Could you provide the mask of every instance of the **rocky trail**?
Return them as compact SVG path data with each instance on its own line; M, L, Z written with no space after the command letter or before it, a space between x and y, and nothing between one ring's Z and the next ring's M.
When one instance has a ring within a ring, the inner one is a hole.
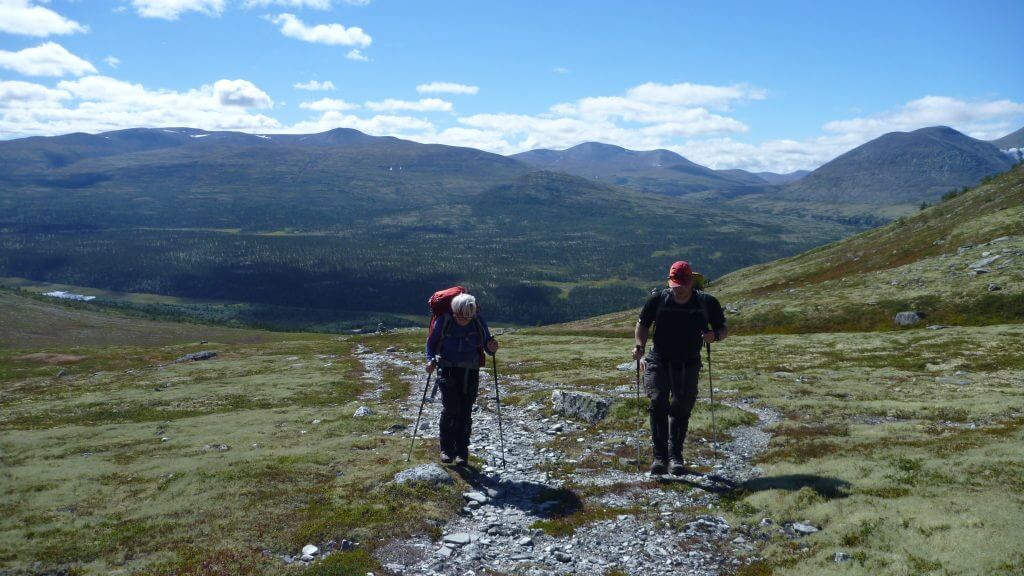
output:
M729 442L721 444L717 462L699 457L687 465L712 473L656 478L636 472L635 436L617 431L596 432L601 426L550 415L546 407L536 403L521 407L502 404L505 467L501 466L501 450L491 371L481 370L481 391L474 413L472 454L484 463L475 467L450 468L472 487L464 496L466 503L461 514L442 527L442 539L435 541L424 537L387 543L375 555L391 573L402 575L457 575L495 573L536 575L613 573L714 575L730 573L755 558L758 538L765 538L768 519L760 526L733 526L712 511L722 494L760 473L749 460L767 447L769 435L764 429L779 418L775 413L740 402L731 405L759 416L755 425L732 428ZM415 357L395 352L364 352L361 357L370 377L385 365L400 366L412 389L401 413L415 422L423 392L424 374ZM436 449L441 396L425 405L416 444ZM513 383L518 393L555 388L542 383L501 377L502 393ZM574 459L554 447L559 439L584 444L583 455ZM450 481L435 463L404 472ZM642 462L649 465L649 443L644 440ZM593 466L593 461L618 462L619 466ZM623 387L616 394L626 396L632 392ZM584 517L585 521L566 523L566 519Z

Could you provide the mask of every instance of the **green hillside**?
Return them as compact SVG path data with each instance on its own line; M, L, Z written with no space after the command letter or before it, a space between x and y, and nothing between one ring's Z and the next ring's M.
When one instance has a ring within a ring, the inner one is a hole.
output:
M914 215L794 257L747 268L717 279L709 289L728 307L729 322L739 332L804 332L893 329L893 316L900 311L922 311L928 324L993 324L1024 321L1024 166L1009 172ZM573 329L630 331L635 320L634 310L573 323ZM970 265L992 258L992 263L979 266L986 271L978 273ZM692 258L698 270L702 264L699 258Z
M697 253L715 275L803 250L850 234L857 228L840 224L702 206L700 210L677 199L635 191L556 172L537 172L515 160L477 150L373 137L348 129L313 135L267 137L177 129L27 139L0 144L0 275L116 291L246 303L261 308L246 316L280 329L343 326L389 315L422 314L430 292L461 282L486 300L491 319L530 325L587 317L627 306L660 274L667 253ZM312 316L326 321L294 321Z

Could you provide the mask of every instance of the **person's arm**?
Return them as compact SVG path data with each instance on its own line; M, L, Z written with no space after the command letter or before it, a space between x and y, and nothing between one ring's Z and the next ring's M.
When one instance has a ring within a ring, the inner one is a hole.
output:
M441 335L446 318L442 316L435 321L434 325L429 334L426 343L425 353L427 360L427 365L426 369L428 373L432 372L436 366L436 354L441 337Z
M484 350L493 356L495 354L499 347L497 340L493 337L485 320L482 315L478 313L477 318L480 324L484 343Z
M710 325L712 329L703 334L705 342L709 343L723 341L728 335L728 330L724 313L718 300L714 296L705 295L709 321Z
M633 351L633 356L634 360L638 360L643 356L648 338L649 337L650 327L645 325L638 321L635 328L635 343Z
M650 328L654 322L657 314L657 309L660 302L660 296L656 295L652 295L645 304L638 319L634 334L635 342L632 355L635 360L639 360L644 354L645 348L650 332Z

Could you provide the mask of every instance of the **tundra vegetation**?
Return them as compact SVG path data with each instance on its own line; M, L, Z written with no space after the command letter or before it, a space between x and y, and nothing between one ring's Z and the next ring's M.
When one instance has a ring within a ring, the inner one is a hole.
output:
M403 467L407 437L383 433L393 424L411 424L396 400L413 393L396 370L382 370L383 390L369 417L352 416L378 382L366 380L360 348L416 353L422 344L422 329L379 335L292 334L165 322L74 303L44 302L9 290L0 292L0 389L0 568L21 575L61 569L73 574L277 574L286 570L280 558L308 544L349 538L360 546L288 573L384 573L372 553L392 539L421 533L437 538L445 521L461 509L464 480L440 489L397 486L389 481ZM1024 362L1019 302L1021 290L1021 170L1017 170L905 220L795 258L725 277L711 286L727 306L737 334L713 349L718 422L725 430L751 420L726 404L745 398L781 413L767 450L756 457L762 475L723 493L712 511L757 537L756 560L738 569L740 574L1019 574L1024 571L1019 535L1024 529ZM632 312L547 328L512 331L502 335L503 394L508 403L547 402L520 382L526 379L619 397L603 427L627 431L633 426L632 372L616 369L628 359ZM566 533L614 513L596 506L596 489L568 485L563 497L574 502L573 511L536 527L554 533ZM706 455L710 405L701 401L696 410L690 448ZM926 313L925 322L897 329L890 316L905 306ZM781 533L780 525L808 522L821 530L803 538ZM552 439L552 446L572 456L582 443L571 436ZM433 460L437 446L424 441L412 459L420 463ZM199 362L172 362L199 350L217 350L217 357ZM984 274L971 265L996 255Z

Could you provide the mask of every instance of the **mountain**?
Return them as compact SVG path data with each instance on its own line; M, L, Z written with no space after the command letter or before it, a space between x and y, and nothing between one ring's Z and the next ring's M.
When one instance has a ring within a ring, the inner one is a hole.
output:
M990 141L990 143L1003 150L1015 148L1019 149L1024 148L1024 126L1022 128L999 139Z
M424 144L341 129L314 135L256 135L173 128L7 141L0 149L0 275L124 292L246 303L274 308L334 311L322 317L366 317L366 313L423 314L425 300L436 288L463 282L487 301L491 319L522 323L561 321L613 310L643 294L651 279L663 276L665 263L683 254L701 258L716 275L833 240L855 231L849 226L707 206L698 211L676 198L637 191L559 172L539 171L517 160L468 148Z
M811 171L805 170L798 170L793 172L782 174L767 172L760 172L753 174L771 184L787 184L801 179L811 173Z
M538 169L563 172L606 183L628 187L647 192L676 196L713 189L740 189L763 186L765 182L752 174L742 171L716 171L693 162L676 153L662 149L650 151L635 151L612 145L595 142L587 142L562 151L541 149L516 154L511 157Z
M798 181L788 185L778 197L799 200L835 203L857 203L878 205L915 204L923 201L932 202L949 191L975 185L983 178L1009 169L1014 163L993 144L973 139L949 127L929 127L910 132L895 132L886 134L854 149L825 164Z
M894 329L897 312L914 311L932 325L980 325L1024 322L1024 284L1021 280L1021 261L1024 257L1024 165L1010 171L922 211L886 225L792 257L743 269L714 280L708 289L726 306L729 324L739 333L823 332ZM635 321L636 309L560 326L550 330L583 330L628 333Z

